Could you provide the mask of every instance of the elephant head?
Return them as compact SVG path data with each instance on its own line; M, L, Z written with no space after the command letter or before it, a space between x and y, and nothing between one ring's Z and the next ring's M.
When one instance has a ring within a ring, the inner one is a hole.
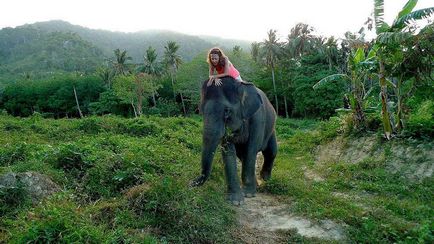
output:
M200 110L204 118L203 138L202 161L202 171L201 176L194 180L192 184L194 186L202 185L209 177L211 170L212 161L217 147L223 139L227 139L237 141L248 140L248 134L244 133L250 117L257 112L261 105L262 101L255 86L251 83L239 82L230 77L224 77L222 80L223 84L219 86L212 85L207 87L207 82L204 81L201 92L201 99ZM228 138L227 134L232 134L232 137Z

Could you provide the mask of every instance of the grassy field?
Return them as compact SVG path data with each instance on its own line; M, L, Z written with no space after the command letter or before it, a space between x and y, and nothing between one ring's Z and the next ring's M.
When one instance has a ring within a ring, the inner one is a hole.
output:
M20 187L12 189L0 188L0 242L20 243L31 242L67 242L146 243L175 242L198 243L231 243L237 226L235 209L224 200L225 184L220 154L216 157L211 178L202 188L190 188L189 183L200 171L200 159L202 122L200 117L180 118L143 117L139 119L126 119L115 117L91 117L80 120L49 120L36 115L29 118L21 119L0 115L0 174L36 171L50 177L62 190L33 207L27 193ZM349 242L375 243L394 242L409 242L420 243L433 241L433 177L420 182L410 182L385 170L383 159L374 158L355 164L343 162L315 163L314 152L317 145L327 142L336 136L341 124L336 118L327 122L279 119L277 127L279 151L272 179L261 187L260 191L273 194L290 206L292 212L313 220L328 219L333 220L345 226ZM318 241L297 236L287 241L309 242Z

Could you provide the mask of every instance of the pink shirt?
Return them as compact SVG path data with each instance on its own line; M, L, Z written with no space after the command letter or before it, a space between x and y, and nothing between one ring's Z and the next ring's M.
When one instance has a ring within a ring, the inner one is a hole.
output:
M235 68L233 64L229 62L229 68L228 73L229 71L229 76L233 77L234 78L238 78L240 75L239 71ZM215 68L218 74L223 74L224 72L224 67L222 67L219 65L216 67Z

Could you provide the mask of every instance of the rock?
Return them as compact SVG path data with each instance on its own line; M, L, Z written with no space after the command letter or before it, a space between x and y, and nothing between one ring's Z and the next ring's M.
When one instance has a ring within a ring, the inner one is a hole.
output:
M14 173L10 172L0 177L0 190L3 188L9 188L18 187L21 182L22 186L28 194L33 204L37 204L39 202L44 198L56 192L60 191L60 187L49 178L49 177L36 172Z
M14 173L7 173L7 174L0 177L0 189L4 187L16 187L17 183L16 174Z

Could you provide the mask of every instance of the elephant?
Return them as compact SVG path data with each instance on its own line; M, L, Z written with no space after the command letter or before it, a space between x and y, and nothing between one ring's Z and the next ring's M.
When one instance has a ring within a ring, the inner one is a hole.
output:
M244 204L244 197L250 198L256 196L256 160L257 154L260 150L265 158L260 174L261 178L265 181L269 180L277 152L277 145L275 129L276 113L273 107L263 91L257 88L251 82L240 82L228 76L222 78L222 86L213 85L208 86L206 81L202 84L200 110L203 115L203 140L201 160L202 174L191 182L191 186L199 186L205 183L210 176L212 163L217 146L221 143L222 149L222 157L224 164L227 187L227 200L236 205ZM241 173L242 189L238 178L236 156L240 159L242 167Z

